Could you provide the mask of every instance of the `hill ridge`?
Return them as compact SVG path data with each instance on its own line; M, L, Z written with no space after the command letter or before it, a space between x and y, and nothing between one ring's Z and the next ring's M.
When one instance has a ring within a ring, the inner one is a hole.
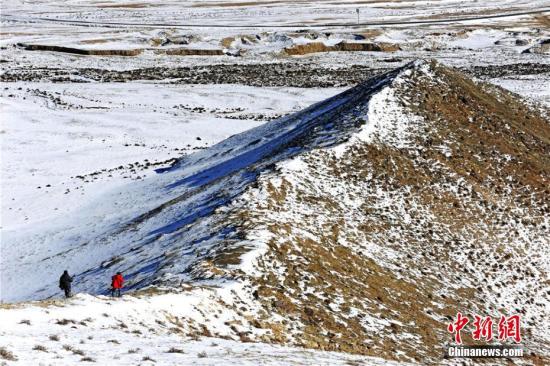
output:
M127 212L125 216L115 214L105 220L103 215L90 233L75 232L56 253L46 259L52 263L45 271L45 278L51 277L50 286L33 283L4 291L15 299L50 297L57 293L54 279L59 268L69 261L76 264L75 284L84 291L97 294L106 293L108 289L104 282L113 265L126 272L131 290L159 282L159 267L164 266L166 257L177 258L176 249L189 253L197 252L198 243L204 243L206 248L217 239L223 239L223 230L212 230L208 233L199 227L197 234L191 235L186 227L209 217L214 211L237 198L247 186L253 183L261 172L271 169L277 162L311 149L326 147L340 143L359 130L362 123L360 109L365 107L371 95L390 83L401 71L414 65L410 64L402 68L383 74L327 100L318 103L304 110L231 137L206 150L182 158L170 168L159 170L160 174L142 183L127 187L128 191L114 191L104 202L115 201L116 207L100 209L107 211L118 210ZM171 272L179 275L180 279L188 277L184 272L192 260L189 255L182 254L182 262ZM17 277L17 268L13 268L5 280L8 284ZM85 213L99 210L93 207L83 209L84 215L79 220L91 220ZM183 243L177 238L178 230L186 232L187 237ZM51 230L57 238L65 228L55 227ZM26 295L17 295L24 289L28 291ZM15 232L11 242L18 241ZM334 118L339 123L331 123Z
M57 276L58 264L73 260L84 269L76 275L76 290L96 295L91 303L109 306L104 297L107 274L119 269L125 272L137 313L143 296L158 313L153 321L174 323L180 332L368 355L403 362L441 363L442 346L450 340L446 327L458 312L493 316L521 314L526 363L545 364L544 352L550 349L550 309L540 300L549 296L547 289L550 226L548 201L550 174L550 122L504 89L473 81L455 70L431 61L418 61L374 79L302 111L223 141L208 150L183 158L153 178L107 195L97 210L103 212L110 199L120 211L115 216L87 216L102 222L83 235L70 237L71 231L62 232L68 243L36 266ZM21 298L53 297L56 288L35 286L31 294L14 293ZM462 333L466 344L476 344L469 333ZM13 276L26 267L8 270ZM179 304L187 306L183 316ZM91 206L88 215L98 212Z

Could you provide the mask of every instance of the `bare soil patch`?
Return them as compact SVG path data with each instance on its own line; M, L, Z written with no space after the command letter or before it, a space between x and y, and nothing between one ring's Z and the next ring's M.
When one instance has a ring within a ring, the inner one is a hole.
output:
M306 44L293 46L284 50L285 53L292 56L323 52L363 52L367 51L384 52L392 52L397 51L400 49L398 45L386 43L356 43L342 42L332 46L328 46L320 42L313 42Z
M18 46L30 51L47 51L69 53L82 55L101 56L136 56L142 53L144 49L121 49L117 50L97 49L84 49L51 45L29 44L25 44L19 43Z

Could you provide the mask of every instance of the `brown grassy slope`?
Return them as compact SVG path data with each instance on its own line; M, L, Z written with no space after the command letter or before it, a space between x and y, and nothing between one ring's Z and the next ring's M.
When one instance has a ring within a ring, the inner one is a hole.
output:
M262 180L259 189L267 192L268 200L256 202L249 219L251 227L266 225L273 234L268 251L258 263L265 275L255 281L264 312L257 326L273 330L266 341L300 344L308 347L366 354L390 359L411 360L432 364L440 363L444 345L451 339L445 327L456 313L492 315L519 313L523 315L523 337L531 362L547 363L548 338L540 326L548 315L548 276L543 267L549 233L547 225L550 167L550 123L529 109L513 96L497 88L479 85L448 68L431 64L433 78L416 69L396 91L406 111L422 117L424 122L414 125L409 148L397 148L374 135L371 142L354 144L341 156L321 150L302 156L309 168L289 179L276 176ZM284 321L273 321L273 314L283 317ZM466 342L473 342L468 334L462 333ZM349 204L348 198L359 204Z
M355 43L341 42L332 46L328 46L320 42L312 42L302 45L296 45L285 49L284 52L288 55L294 56L297 55L303 55L322 52L355 52L366 51L389 52L397 51L400 49L398 45L386 43Z

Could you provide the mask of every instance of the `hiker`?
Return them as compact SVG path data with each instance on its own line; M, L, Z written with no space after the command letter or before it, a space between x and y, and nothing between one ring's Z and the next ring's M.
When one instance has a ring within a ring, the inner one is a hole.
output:
M65 270L61 276L59 280L59 287L64 291L66 299L72 296L71 293L71 284L73 280L73 279L69 274L67 270Z
M122 272L118 272L112 277L111 292L111 296L115 297L113 296L121 297L121 288L123 287L124 279L121 273Z

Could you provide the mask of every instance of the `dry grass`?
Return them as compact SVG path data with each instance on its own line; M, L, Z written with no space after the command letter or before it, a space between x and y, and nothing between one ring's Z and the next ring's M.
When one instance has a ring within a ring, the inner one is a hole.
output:
M302 45L298 45L285 49L284 52L288 55L294 56L297 55L304 55L313 53L328 52L362 52L366 51L387 52L392 52L400 49L398 45L383 43L356 43L342 42L332 46L327 46L320 42L313 42Z
M57 325L61 325L76 324L76 321L71 319L58 319L56 322Z
M174 291L174 289L166 288L160 288L155 286L151 286L146 288L138 290L132 293L132 296L141 297L147 297L166 294L175 292Z
M537 26L539 26L546 29L550 28L550 15L539 15L541 16L537 16L533 17L533 23Z
M220 42L221 46L226 49L230 48L232 43L234 42L236 38L234 37L224 37Z
M59 307L65 307L67 303L63 300L55 299L49 300L44 300L28 302L10 303L0 303L0 309L6 309L4 310L15 309L21 309L30 305L41 308L47 308L52 306Z
M69 345L66 344L62 346L63 349L67 351L71 352L76 355L85 356L85 352L79 349L77 349Z
M0 359L2 359L10 361L17 361L17 357L10 351L8 350L4 347L0 347Z
M253 44L258 42L258 39L253 35L241 35L237 36L223 38L220 42L221 46L226 49L231 47L232 43L237 40L240 40L242 43L247 44Z
M258 262L264 277L253 280L257 287L257 297L264 309L259 318L250 320L254 327L270 330L261 340L268 342L289 343L317 349L365 354L390 359L413 359L419 362L436 362L440 356L440 345L448 342L447 323L459 311L499 312L500 305L488 305L486 294L496 292L483 281L476 283L471 273L472 268L483 271L489 281L498 278L499 247L503 244L491 230L503 222L514 222L519 219L512 208L501 209L510 193L519 207L532 209L534 217L544 217L544 195L548 194L550 158L550 124L512 95L497 88L479 85L450 69L432 65L437 81L414 74L400 93L412 112L423 117L427 124L416 126L411 149L399 149L378 141L355 145L340 158L319 150L303 159L310 168L303 186L294 186L284 179L264 180L260 189L268 195L268 199L249 209L254 215L241 213L250 227L266 225L277 240L269 241L269 252ZM322 178L336 186L348 185L350 189L366 181L375 194L364 191L356 198L363 200L361 222L356 225L340 218L348 214L332 191L311 191ZM399 257L391 262L394 268L381 265L364 243L376 243ZM401 197L399 203L410 216L407 222L396 206L380 207L379 191ZM513 267L527 279L535 270L526 257ZM323 224L317 218L296 213L298 202L329 222ZM374 332L364 326L364 319L372 316L381 328ZM276 212L295 212L297 221L286 222L287 218L277 219ZM471 278L473 283L452 289L450 285L463 278ZM458 264L456 257L467 252L467 265ZM437 147L445 145L451 149L449 158ZM281 316L285 322L272 322L272 313ZM502 156L511 156L516 163L506 163ZM523 298L524 302L536 293L534 289ZM465 343L474 343L469 335L464 334ZM298 229L306 230L309 235L301 235ZM458 191L445 189L452 186L458 187ZM302 324L298 332L293 324ZM514 177L514 182L506 181L509 176ZM479 226L489 228L480 233ZM397 349L407 357L398 356Z
M180 349L173 347L170 348L170 349L165 352L168 353L178 353L183 354L186 352L182 349Z

